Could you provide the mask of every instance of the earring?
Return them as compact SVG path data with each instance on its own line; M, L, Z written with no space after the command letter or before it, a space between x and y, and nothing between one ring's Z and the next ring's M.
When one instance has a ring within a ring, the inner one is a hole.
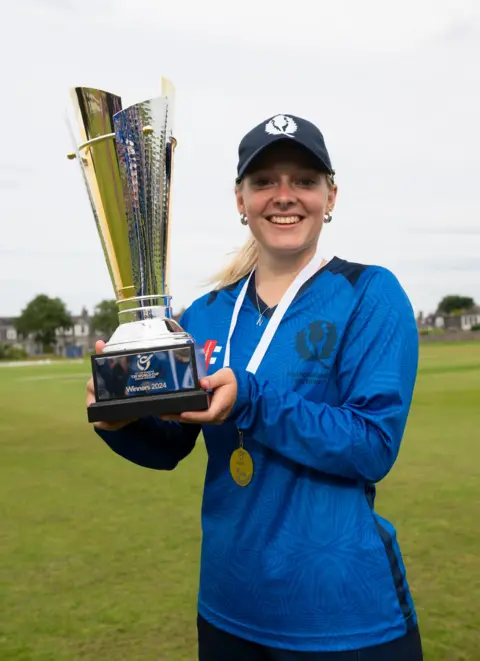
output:
M328 213L328 215L325 214L324 217L324 223L330 223L332 221L332 217L331 210L329 210Z
M242 213L241 215L240 213L240 221L242 225L248 225L248 222L246 214Z

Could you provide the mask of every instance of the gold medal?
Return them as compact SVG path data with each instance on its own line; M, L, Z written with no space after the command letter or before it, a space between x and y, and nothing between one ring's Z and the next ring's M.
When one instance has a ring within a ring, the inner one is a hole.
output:
M252 457L245 449L243 446L243 436L240 431L240 447L233 452L230 459L230 470L232 477L236 484L242 487L246 487L252 481L254 469Z

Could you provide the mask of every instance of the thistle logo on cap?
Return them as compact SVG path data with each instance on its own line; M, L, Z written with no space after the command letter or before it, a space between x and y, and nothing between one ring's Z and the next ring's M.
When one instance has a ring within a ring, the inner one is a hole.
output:
M288 137L292 137L297 130L297 124L291 117L283 115L277 115L268 122L265 127L266 132L271 135L284 135Z

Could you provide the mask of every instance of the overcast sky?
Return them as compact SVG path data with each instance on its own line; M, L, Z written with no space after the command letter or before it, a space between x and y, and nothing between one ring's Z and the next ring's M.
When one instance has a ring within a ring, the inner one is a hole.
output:
M333 221L321 234L325 254L388 267L398 275L416 310L431 311L445 293L471 295L480 303L480 3L476 0L405 0L395 3L382 0L290 0L244 0L237 4L218 0L188 1L140 0L18 0L2 5L2 88L0 120L3 131L0 157L0 316L15 315L39 292L64 299L72 314L114 295L78 166L64 157L71 148L63 117L70 87L81 85L100 88L122 95L124 105L159 95L162 75L172 79L176 88L175 134L178 140L175 163L171 254L173 303L176 311L207 290L203 282L242 244L247 232L238 220L233 192L238 141L252 127L275 113L298 114L316 123L324 133L337 175L339 194Z

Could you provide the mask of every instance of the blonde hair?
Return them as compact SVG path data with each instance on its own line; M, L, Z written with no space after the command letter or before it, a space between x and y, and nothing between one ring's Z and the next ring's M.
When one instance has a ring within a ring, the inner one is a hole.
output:
M256 239L251 234L246 243L236 252L233 258L228 265L215 275L212 278L209 282L215 283L215 290L224 288L237 282L250 273L256 264L258 256L258 247Z
M252 270L257 262L258 254L258 248L257 241L251 233L247 241L234 255L233 259L222 269L209 280L209 284L215 284L215 291L232 285L248 275ZM332 189L335 185L333 175L327 174L326 178L329 189ZM241 185L241 182L237 182L236 189Z

